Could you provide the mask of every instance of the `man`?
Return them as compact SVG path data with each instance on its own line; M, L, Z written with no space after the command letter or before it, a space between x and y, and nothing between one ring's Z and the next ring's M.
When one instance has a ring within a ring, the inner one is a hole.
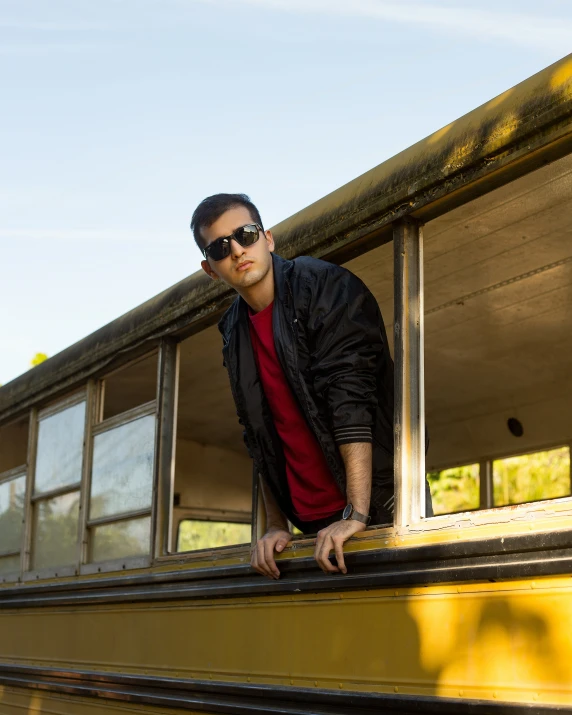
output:
M251 566L259 572L273 579L280 577L274 554L283 550L291 538L288 521L307 534L317 533L315 559L325 573L346 572L342 545L353 535L366 529L367 524L391 523L393 495L393 368L382 318L376 300L361 280L345 269L307 256L288 261L275 255L273 234L264 228L258 211L245 194L218 194L205 199L195 210L191 224L196 242L204 256L201 266L213 280L222 280L239 294L218 325L223 337L223 355L248 450L259 476L266 513L267 531L252 550ZM333 549L338 566L328 559Z

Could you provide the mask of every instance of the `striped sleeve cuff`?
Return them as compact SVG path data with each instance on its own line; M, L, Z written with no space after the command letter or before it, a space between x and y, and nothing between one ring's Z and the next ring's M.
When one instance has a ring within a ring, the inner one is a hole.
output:
M337 444L372 442L372 432L370 427L364 426L353 426L351 427L344 427L334 430L334 438Z

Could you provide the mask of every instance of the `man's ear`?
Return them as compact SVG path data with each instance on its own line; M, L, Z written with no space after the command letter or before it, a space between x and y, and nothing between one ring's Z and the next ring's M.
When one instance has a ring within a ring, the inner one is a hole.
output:
M219 276L213 271L210 265L207 260L202 260L201 262L201 266L204 271L210 278L214 280L218 280Z
M268 247L268 248L270 252L274 252L275 244L273 236L271 230L267 230L264 232Z

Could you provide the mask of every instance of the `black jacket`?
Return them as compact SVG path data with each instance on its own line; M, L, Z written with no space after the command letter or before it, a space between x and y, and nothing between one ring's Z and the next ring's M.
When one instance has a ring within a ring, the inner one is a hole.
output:
M322 449L332 474L344 494L346 490L345 470L338 445L354 442L373 442L372 523L391 522L393 489L393 419L394 399L393 366L388 347L384 323L376 300L361 280L344 268L309 257L300 257L292 261L273 255L275 294L273 310L273 327L276 350L287 380L306 420ZM239 419L244 428L245 443L256 468L266 482L283 512L293 524L304 530L294 513L287 483L283 449L258 375L250 338L248 306L239 296L224 315L219 324L223 339L223 354Z

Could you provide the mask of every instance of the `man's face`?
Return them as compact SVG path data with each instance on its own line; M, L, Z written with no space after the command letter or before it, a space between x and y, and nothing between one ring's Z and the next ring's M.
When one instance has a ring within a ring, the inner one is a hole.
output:
M271 254L274 249L274 241L270 231L261 232L258 241L251 246L245 247L240 246L234 239L230 241L231 254L218 262L208 258L202 261L201 266L212 279L220 279L230 286L237 290L251 287L263 279L268 273L272 264ZM254 221L246 207L238 206L227 211L209 227L200 229L205 246L218 238L229 236L233 231Z

